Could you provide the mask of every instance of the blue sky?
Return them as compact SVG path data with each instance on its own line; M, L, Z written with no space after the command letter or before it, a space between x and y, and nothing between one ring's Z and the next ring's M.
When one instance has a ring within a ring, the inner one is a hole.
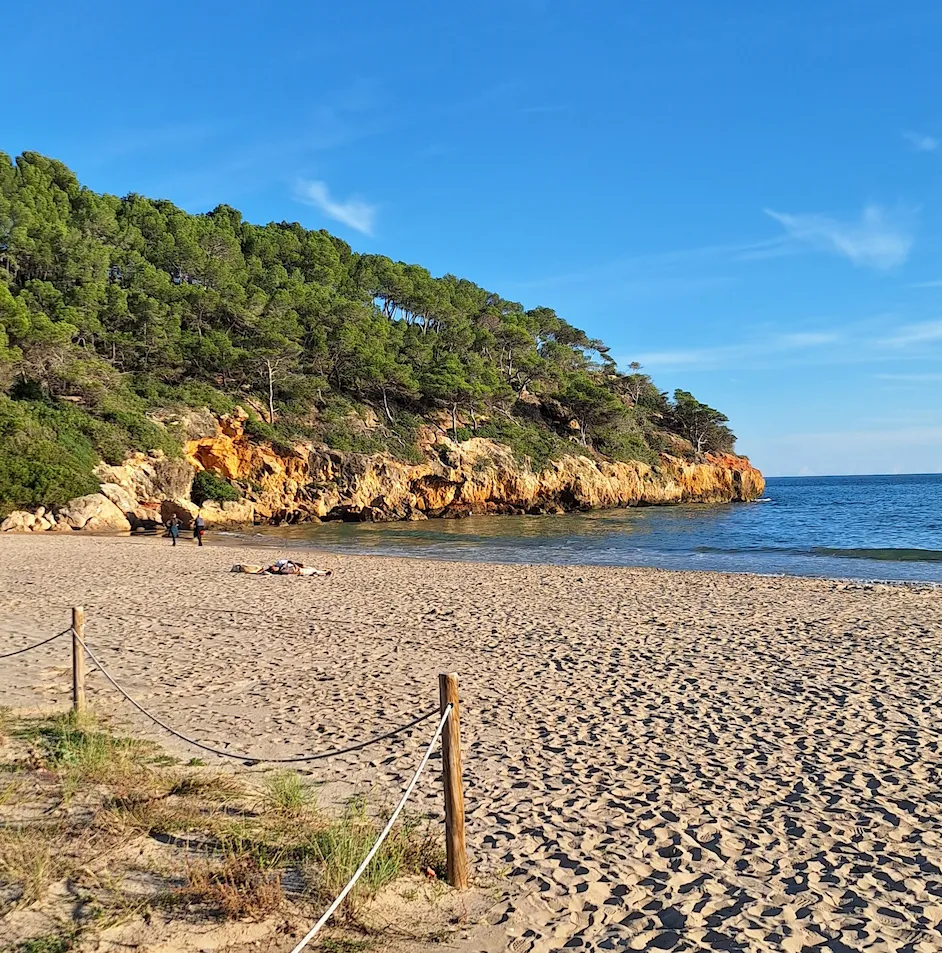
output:
M544 304L608 343L621 363L639 359L663 390L684 387L728 414L744 451L768 474L942 471L942 76L938 56L942 3L799 0L766 3L632 0L522 0L335 4L123 2L16 4L6 11L5 91L0 109L0 151L36 150L63 159L95 190L166 197L194 213L225 201L254 221L291 220L332 230L356 247L461 275L530 307Z

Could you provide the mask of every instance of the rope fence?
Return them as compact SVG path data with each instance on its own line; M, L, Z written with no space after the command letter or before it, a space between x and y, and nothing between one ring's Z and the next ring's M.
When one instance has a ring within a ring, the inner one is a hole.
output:
M0 659L5 659L20 655L34 650L40 647L72 633L73 629L71 627L41 641L17 650L8 653L0 654Z
M454 709L450 702L443 712L434 734L411 780L383 830L362 862L346 885L312 928L294 948L291 953L300 953L317 934L339 907L366 869L391 831L398 817L415 787L432 754L433 749Z
M430 710L395 728L357 743L320 753L287 757L271 757L238 753L203 743L172 727L134 698L114 677L85 640L85 608L75 607L72 611L72 625L63 631L31 645L0 655L0 660L27 653L68 635L72 637L73 710L79 715L85 708L85 655L124 700L153 723L181 741L203 751L249 764L268 763L277 764L310 763L359 751L404 733L440 714L440 719L416 771L384 828L352 878L292 953L298 953L311 941L338 908L367 868L391 830L418 782L440 737L442 744L447 881L461 890L468 886L468 871L465 842L458 686L457 675L451 673L439 675L440 708Z
M212 754L252 764L263 763L283 764L298 763L309 763L362 750L374 744L398 735L433 717L437 712L433 709L394 729L356 744L343 748L314 754L285 757L272 757L239 753L211 746L192 738L169 725L146 708L126 691L114 678L85 642L79 639L80 643L98 670L119 694L137 710L155 724L170 734L192 746Z

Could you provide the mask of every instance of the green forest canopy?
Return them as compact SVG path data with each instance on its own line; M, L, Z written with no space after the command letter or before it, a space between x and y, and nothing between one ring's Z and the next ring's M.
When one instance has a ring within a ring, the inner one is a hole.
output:
M735 439L723 415L680 390L670 400L635 363L621 373L605 347L544 306L528 310L453 274L435 278L425 268L359 252L324 230L308 230L295 223L249 224L229 205L201 215L188 214L165 200L101 195L83 187L63 163L30 152L13 160L0 152L0 506L54 504L98 488L91 471L99 459L118 463L130 450L159 448L179 453L179 439L149 416L156 409L204 405L220 413L240 402L259 411L250 424L252 434L279 442L307 436L346 450L390 450L407 458L415 453L415 428L424 416L446 412L456 440L478 433L506 442L538 466L578 442L591 455L652 461L659 450L694 453L732 449ZM351 425L357 408L369 404L383 423L369 432Z

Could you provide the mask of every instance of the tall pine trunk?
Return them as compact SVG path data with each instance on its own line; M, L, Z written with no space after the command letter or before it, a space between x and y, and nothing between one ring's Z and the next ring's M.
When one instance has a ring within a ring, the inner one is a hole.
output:
M268 375L268 398L269 420L270 425L274 424L273 382L274 372L274 366L269 360L266 364Z

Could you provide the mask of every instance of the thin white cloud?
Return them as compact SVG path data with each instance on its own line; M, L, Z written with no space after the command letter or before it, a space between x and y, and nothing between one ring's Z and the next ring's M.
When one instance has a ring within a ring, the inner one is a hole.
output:
M942 320L936 320L902 326L894 335L883 339L881 343L887 346L898 348L926 344L942 340Z
M934 152L939 151L942 142L937 138L917 132L908 131L903 133L903 137L911 144L916 151L927 152Z
M301 180L297 185L296 196L300 201L318 208L331 219L338 221L366 235L372 235L377 211L377 207L354 196L343 202L332 197L326 183L318 180L310 181Z
M840 335L833 332L797 332L778 335L762 340L726 346L654 352L640 355L637 359L643 366L653 369L685 368L714 369L725 366L742 366L744 362L761 358L795 354L840 341Z
M935 288L942 287L942 280L930 280L927 281L910 284L909 287L915 289Z
M905 262L913 245L913 237L910 229L902 220L902 216L890 214L879 206L871 205L864 208L859 222L843 222L822 214L789 214L766 209L766 213L781 224L791 238L820 250L833 252L845 257L856 265L888 270Z
M776 257L794 252L794 244L784 237L748 242L719 244L627 256L572 272L562 272L531 280L510 281L505 284L518 290L537 290L563 286L609 281L650 280L652 275L675 275L678 270L713 269L721 265L764 257Z
M931 382L942 382L942 373L882 373L876 375L877 379L883 380L914 383Z

